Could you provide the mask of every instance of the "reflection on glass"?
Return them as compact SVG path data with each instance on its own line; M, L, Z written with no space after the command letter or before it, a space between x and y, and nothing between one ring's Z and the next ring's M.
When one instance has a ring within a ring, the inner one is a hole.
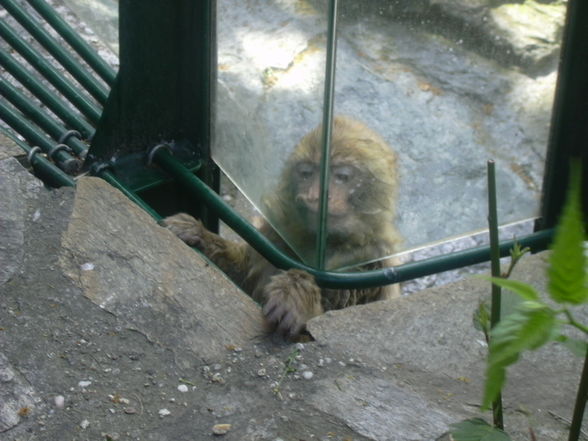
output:
M328 261L327 267L333 269L363 262L481 230L486 228L486 163L489 158L497 162L499 218L502 225L535 217L538 211L561 29L565 12L565 2L495 2L490 0L442 2L383 1L363 2L340 0L340 21L336 78L335 115L346 115L369 126L369 136L379 136L397 158L396 168L384 167L386 154L352 160L349 169L334 161L329 187L331 210L328 221L329 242L338 246L348 238L348 254ZM303 198L284 186L292 185L292 174L298 182L316 174L315 161L296 162L304 137L321 122L326 26L326 2L288 0L235 2L219 0L218 124L214 158L307 263L314 263L314 214L310 210L300 219L291 211L275 214L270 200L279 198L284 206L299 207ZM353 228L344 231L336 202L341 181L348 179L355 184L347 184L347 207L357 215ZM395 238L392 245L363 214L387 209L388 228ZM398 193L364 183L383 183L391 176L398 181ZM361 246L352 239L356 234L380 240L381 246ZM308 183L306 199L313 203L316 188ZM356 198L350 186L359 183L361 198ZM367 210L353 206L359 199ZM297 229L306 233L297 237Z
M394 169L371 171L379 161L362 159L341 170L335 160L330 178L331 208L328 225L330 241L345 241L336 203L340 180L361 182L361 202L375 211L395 198L377 185L367 193L363 182L384 182L391 174L398 182L394 207L389 209L389 229L402 238L389 247L385 239L380 247L362 247L349 240L347 256L328 260L327 268L344 267L401 251L413 249L486 229L486 160L495 159L497 166L499 218L502 225L537 217L562 26L565 13L566 1L464 0L446 1L380 0L366 1L340 0L335 115L345 115L368 126L370 135L380 137L398 159ZM317 173L311 163L293 166L306 136L322 122L327 16L326 0L218 0L218 71L215 142L212 155L223 170L287 240L306 263L315 263L313 230L317 224L310 211L299 219L290 212L280 213L268 201L280 199L283 206L298 207L302 200L284 189L294 172L298 183L305 175ZM109 45L116 41L116 0L65 0ZM353 225L353 235L375 228L367 218ZM308 186L306 200L311 201L316 187ZM298 237L294 226L307 233ZM351 185L347 183L347 193L353 196ZM345 202L353 208L353 197Z

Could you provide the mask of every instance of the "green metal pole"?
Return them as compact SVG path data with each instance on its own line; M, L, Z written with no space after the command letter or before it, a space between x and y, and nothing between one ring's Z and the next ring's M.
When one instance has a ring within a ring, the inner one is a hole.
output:
M3 66L7 71L24 85L34 95L64 122L79 131L84 138L89 138L94 131L92 126L82 117L65 104L57 95L44 85L31 73L24 68L11 56L5 51L0 48L0 66Z
M82 67L50 34L18 4L13 0L2 0L3 6L52 56L101 104L105 104L108 94L108 90Z
M50 153L56 144L52 140L44 135L21 114L10 107L2 101L0 101L0 118L17 132L27 139L31 145L38 146L46 153ZM57 162L62 170L69 174L73 174L80 169L81 163L78 159L73 157L62 149L54 154L52 159Z
M38 106L33 104L28 98L13 86L0 78L0 93L4 96L14 105L43 129L52 136L55 140L59 140L68 130L59 124ZM69 137L64 143L72 148L75 153L82 156L86 153L87 147L82 141L74 137Z
M31 157L31 165L36 175L48 185L52 187L70 186L71 187L75 186L75 181L43 156L38 154L36 154ZM31 151L31 147L22 141L6 128L0 127L0 131L13 141L27 153L27 156Z
M55 29L64 40L68 42L71 46L82 58L108 85L113 85L116 75L115 71L103 60L83 38L64 21L52 7L43 0L28 0L28 3L33 6L38 13Z
M345 273L324 271L305 265L287 255L277 248L254 227L238 214L216 193L172 156L168 151L161 149L154 156L155 163L177 180L181 184L215 212L223 221L276 267L283 269L295 268L304 270L313 275L320 286L335 289L359 289L392 284L487 261L490 256L490 246L478 247L403 265L401 266L363 272L349 272ZM533 252L546 249L553 235L553 230L544 230L517 239L516 243L529 247ZM500 256L507 256L516 241L512 240L500 243Z
M317 258L317 268L325 270L325 260L328 232L328 204L330 161L330 148L332 132L332 124L334 100L335 74L336 66L337 28L337 0L329 0L326 58L325 87L323 101L322 144L322 151L320 169L320 189L318 229L316 248Z
M37 53L18 33L8 26L5 21L0 20L0 37L4 38L10 47L14 48L22 57L42 75L77 108L94 124L100 119L101 111L97 105L85 94L81 92L81 88L74 85L69 81L59 72L50 63Z
M490 241L491 273L493 277L501 277L499 240L496 187L495 162L490 160L487 165L488 181L488 217ZM493 328L500 322L501 304L501 288L497 285L493 283L491 287L491 328ZM503 417L502 396L500 392L492 404L494 426L500 429L504 429Z

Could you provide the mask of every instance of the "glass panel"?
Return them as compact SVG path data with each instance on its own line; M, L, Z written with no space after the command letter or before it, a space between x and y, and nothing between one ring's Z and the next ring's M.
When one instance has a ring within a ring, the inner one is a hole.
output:
M218 75L215 137L212 154L215 161L249 200L271 223L295 252L307 263L315 263L316 213L299 213L295 208L298 200L290 180L296 175L315 172L305 169L292 158L295 147L304 136L319 125L322 119L325 68L327 19L325 14L304 1L264 0L251 0L236 2L229 0L219 0L217 4L217 21ZM313 165L320 160L320 143L317 139L317 150L298 149L296 153L306 157ZM311 190L318 196L319 189L314 186Z
M328 269L347 267L487 229L486 163L489 158L497 162L499 220L502 225L535 217L538 211L565 2L499 2L487 0L364 2L340 0L335 114L348 118L335 121L333 163L331 168ZM315 175L317 159L287 162L294 148L321 120L325 50L327 1L261 0L219 0L218 120L214 158L307 263L314 263L316 213L299 218L293 209L273 214L267 201L288 196L290 200L273 206L296 207L302 196L284 192L284 173L301 181ZM308 200L317 195L316 187L309 187ZM343 125L352 135L339 132ZM343 217L345 209L354 216ZM353 143L353 148L336 147ZM319 131L309 137L320 138Z
M565 13L566 1L425 0L371 1L340 0L335 115L345 115L351 125L362 124L358 156L366 144L388 145L391 151L347 164L336 158L331 169L331 209L327 269L341 268L395 254L421 248L486 229L486 160L493 159L497 164L499 219L502 225L536 217L538 210L562 27ZM295 175L298 182L317 170L318 156L307 162L288 161L297 144L322 122L328 0L218 0L218 55L217 118L213 156L224 171L305 262L314 265L317 216L308 211L300 218L295 210L279 210L275 207L295 207L301 200L288 192L287 177ZM116 43L116 0L65 0L112 48ZM338 211L344 207L338 188L348 189L347 209L359 215L345 226ZM386 233L369 217L383 211L390 217ZM358 246L349 234L375 238L378 246ZM305 196L316 205L317 187L310 186ZM333 240L339 248L346 239L349 245L344 253L334 251ZM322 138L319 130L312 135L313 143ZM396 158L396 166L386 166L392 155ZM455 248L436 247L446 253ZM430 256L419 251L414 258ZM337 187L341 180L352 183ZM387 207L393 201L395 213Z
M394 251L404 251L487 228L486 166L488 158L496 161L499 220L502 225L537 216L538 212L560 41L566 2L498 2L486 0L371 2L340 0L335 112L362 121L379 134L396 154L399 163L392 171L399 181L393 227L404 238ZM384 196L378 180L369 194L367 189L362 190L362 204L380 206ZM366 161L363 166L376 168L386 155L377 155ZM368 222L361 228L376 232L378 221ZM381 167L377 179L394 178ZM381 257L358 254L357 259ZM369 253L384 252L374 247Z

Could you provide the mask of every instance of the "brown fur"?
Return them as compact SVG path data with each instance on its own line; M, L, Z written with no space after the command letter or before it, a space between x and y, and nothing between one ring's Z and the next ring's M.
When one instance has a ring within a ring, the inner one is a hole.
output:
M329 207L326 268L333 269L374 260L397 251L401 239L393 224L397 186L396 161L395 154L380 136L363 124L350 118L339 116L334 119L331 149L331 174L329 188ZM400 293L396 285L357 290L335 290L319 288L309 274L299 270L282 271L275 268L247 244L232 242L206 230L200 222L184 213L166 218L165 224L184 241L198 248L233 279L236 283L261 304L268 323L279 332L294 338L303 330L307 321L325 311L395 297ZM318 167L322 132L319 126L303 138L286 163L277 192L265 198L264 203L270 222L279 227L284 238L277 235L268 222L262 221L260 231L281 249L294 256L293 248L305 262L313 262L316 239L316 214L318 207ZM389 259L361 265L359 270L378 269L395 263Z

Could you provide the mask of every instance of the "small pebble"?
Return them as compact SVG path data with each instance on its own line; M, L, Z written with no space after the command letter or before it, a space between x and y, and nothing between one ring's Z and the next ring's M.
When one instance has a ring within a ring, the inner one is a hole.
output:
M302 375L304 379L308 380L312 379L314 375L313 372L309 371L304 371Z
M94 270L95 266L93 263L88 262L81 265L81 270L84 271L89 271Z
M87 380L83 380L78 383L78 386L82 388L85 388L92 384L92 382Z
M266 376L266 369L264 368L262 368L257 371L257 375L260 377Z
M217 372L211 377L211 381L216 383L223 384L225 383L225 381L221 374Z
M161 418L162 418L171 414L171 413L168 409L164 408L162 409L160 409L158 413Z
M188 386L184 384L180 384L181 385L178 385L177 389L179 390L177 391L184 392L188 392Z
M60 395L56 395L54 399L55 406L60 409L63 409L64 407L64 396Z
M229 424L217 424L212 427L212 433L215 435L224 435L230 431L233 425Z
M134 408L132 407L128 407L124 409L124 412L127 414L136 414L137 412L138 411Z
M85 419L80 423L80 427L83 429L86 429L88 426L89 428L90 422L86 419Z

